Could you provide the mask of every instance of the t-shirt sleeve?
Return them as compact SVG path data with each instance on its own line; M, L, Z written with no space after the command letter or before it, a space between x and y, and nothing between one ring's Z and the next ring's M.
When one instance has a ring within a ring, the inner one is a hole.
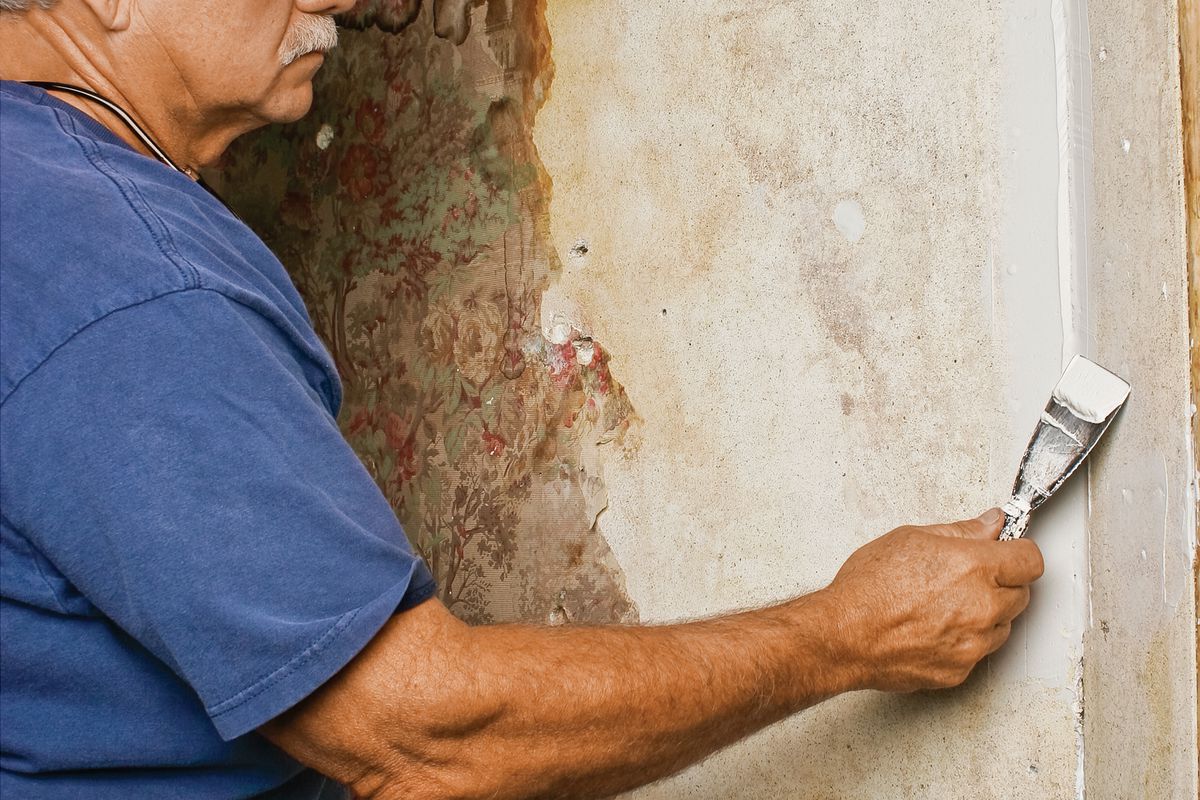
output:
M430 598L435 585L423 561L413 553L390 506L342 436L313 378L315 363L262 315L216 292L199 289L178 292L112 313L79 332L18 386L0 412L3 512L103 614L169 666L196 691L222 738L232 739L272 719L320 686L366 645L392 614Z

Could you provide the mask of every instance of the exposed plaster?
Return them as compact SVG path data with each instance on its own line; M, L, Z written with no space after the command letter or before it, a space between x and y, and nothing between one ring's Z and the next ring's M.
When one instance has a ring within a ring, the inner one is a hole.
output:
M823 584L852 547L900 522L983 507L1006 495L1022 448L1061 370L1064 331L1058 251L1058 144L1054 39L1048 8L1019 3L943 5L937 20L895 9L778 3L752 9L726 2L646 4L617 0L548 7L557 52L554 92L534 134L555 184L550 227L566 268L555 292L587 316L591 331L619 354L617 366L644 422L637 456L605 464L609 506L599 521L645 619L671 619L764 602ZM841 698L754 739L673 781L644 791L644 797L1064 797L1072 792L1078 760L1073 708L1087 601L1084 484L1077 479L1036 524L1049 569L1010 644L956 698ZM1026 115L1007 115L1009 90ZM671 575L689 574L686 592ZM586 258L571 252L585 238Z
M1129 797L1193 798L1197 796L1195 538L1194 469L1188 370L1189 334L1185 298L1188 272L1184 220L1179 34L1175 3L1147 4L1131 15L1129 5L1115 0L1088 0L1091 37L1107 54L1093 64L1095 214L1088 235L1095 262L1106 265L1092 274L1088 292L1096 357L1127 377L1134 389L1120 427L1102 447L1103 461L1091 471L1090 546L1093 615L1098 624L1085 636L1085 772L1089 800L1122 800Z

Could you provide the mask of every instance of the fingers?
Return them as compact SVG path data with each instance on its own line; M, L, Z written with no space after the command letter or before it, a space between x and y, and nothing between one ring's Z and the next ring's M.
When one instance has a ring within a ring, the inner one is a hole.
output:
M1010 637L1013 620L1028 607L1030 596L1030 590L1026 585L1018 588L1001 588L1000 608L996 623L988 633L984 643L985 655L989 655L997 651Z
M1044 562L1040 550L1034 542L1028 539L1017 539L996 544L995 550L997 554L995 578L998 585L1004 587L1018 587L1025 586L1041 577L1044 571Z
M998 590L998 603L996 625L1009 624L1027 608L1030 600L1030 591L1028 585L1014 588L1003 587Z
M989 655L997 651L1007 641L1011 634L1011 623L1004 623L997 626L991 631L987 645L986 654Z
M958 538L982 540L993 540L997 539L1003 527L1004 513L997 508L993 508L976 518L937 526L933 526L939 534Z

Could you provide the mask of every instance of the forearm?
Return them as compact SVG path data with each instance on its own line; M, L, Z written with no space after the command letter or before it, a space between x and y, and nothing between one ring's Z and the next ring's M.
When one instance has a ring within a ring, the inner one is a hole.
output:
M434 600L395 616L354 660L307 699L259 730L294 757L350 785L361 797L404 800L603 797L668 775L749 733L834 694L859 687L900 691L958 685L980 659L1006 640L1012 619L1028 604L1028 584L1042 573L1041 556L1030 541L995 542L1003 517L997 510L990 517L947 525L897 529L854 552L827 589L782 605L707 621L658 627L566 627L496 626L470 629Z
M398 783L396 795L410 797L414 788L431 788L433 796L507 798L546 797L596 797L617 793L668 775L759 728L850 687L847 672L831 642L831 614L823 595L816 594L776 607L701 622L655 627L563 627L501 626L466 628L438 645L445 650L434 657L451 668L448 673L406 690L405 713L418 713L429 722L415 730L409 721L393 730L390 743ZM378 795L390 796L385 783Z

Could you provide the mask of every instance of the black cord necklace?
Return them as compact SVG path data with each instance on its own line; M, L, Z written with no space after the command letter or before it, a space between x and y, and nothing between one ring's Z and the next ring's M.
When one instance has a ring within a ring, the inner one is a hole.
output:
M194 180L201 180L194 169L178 166L153 139L136 122L123 108L92 90L69 84L46 81L23 81L23 83L50 91L57 91L85 98L102 106L114 114L159 161Z

